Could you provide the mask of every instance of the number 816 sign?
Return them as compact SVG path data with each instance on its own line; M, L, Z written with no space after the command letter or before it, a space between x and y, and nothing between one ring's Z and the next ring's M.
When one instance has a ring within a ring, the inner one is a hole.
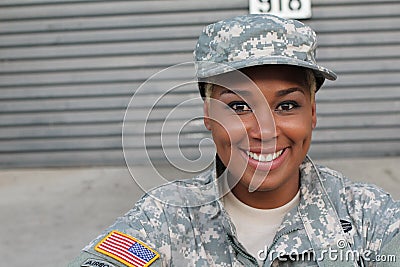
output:
M302 19L311 18L311 0L249 0L249 5L250 13L252 14L269 13L277 15L286 18L298 19Z

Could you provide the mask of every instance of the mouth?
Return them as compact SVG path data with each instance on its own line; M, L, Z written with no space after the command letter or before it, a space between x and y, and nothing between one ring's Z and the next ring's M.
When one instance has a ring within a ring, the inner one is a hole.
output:
M271 153L265 154L252 152L250 151L246 151L248 157L257 161L262 162L271 162L281 156L285 149L284 149Z

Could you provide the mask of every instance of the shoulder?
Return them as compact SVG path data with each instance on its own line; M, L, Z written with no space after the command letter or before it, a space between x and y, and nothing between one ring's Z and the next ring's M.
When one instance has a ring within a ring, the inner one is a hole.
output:
M100 244L107 242L107 238L114 233L124 236L129 240L137 241L150 251L154 251L155 255L160 255L159 259L155 259L151 266L155 266L168 265L169 256L171 252L170 229L172 223L177 223L183 225L191 220L188 216L186 207L190 204L204 202L204 197L210 189L210 185L212 180L212 171L210 170L190 179L178 180L162 185L147 192L136 202L133 208L124 215L116 219L116 221L102 233L85 247L79 257L68 266L80 266L87 261L93 261L95 264L106 263L110 266L127 266L120 258L102 250L98 249Z
M135 235L138 235L146 239L150 237L155 240L163 240L168 231L165 226L172 220L177 221L180 217L184 217L187 212L187 208L204 200L205 195L208 191L206 190L209 186L211 179L210 170L189 179L179 180L167 183L148 191L135 203L134 207L123 216L118 218L114 224L107 230L113 229L125 232L131 233L135 232Z
M400 202L393 200L390 194L381 188L373 184L361 182L353 182L341 173L324 166L318 166L317 169L324 184L325 189L337 210L340 218L349 218L357 227L360 232L368 228L368 234L379 240L379 243L385 244L399 233L400 225Z
M150 198L143 198L136 203L135 207L128 212L123 216L117 218L115 222L83 248L79 256L67 266L72 267L78 267L82 266L89 267L101 266L113 267L134 266L132 261L135 261L138 256L134 246L135 244L140 247L136 248L151 256L145 261L152 264L150 266L163 266L162 261L165 260L160 258L162 247L165 242L165 237L163 240L161 231L159 230L162 226L156 216L156 209L152 209L153 213L153 218L148 217L149 212L146 214L142 208Z
M152 205L148 205L151 203L155 204L154 208L165 209L171 209L183 207L191 207L200 206L210 201L215 201L218 192L213 174L214 173L213 169L210 169L195 176L195 177L188 179L177 180L167 183L148 191L136 205L147 211L151 212L155 209L147 209Z
M386 203L392 203L400 207L398 202L394 201L389 193L374 184L362 182L355 182L348 178L340 172L327 167L318 165L317 169L326 188L328 192L331 192L331 195L341 193L346 195L345 201L351 203L356 201L364 203L366 205L370 205L382 208L387 208L383 205ZM332 190L333 187L336 190Z

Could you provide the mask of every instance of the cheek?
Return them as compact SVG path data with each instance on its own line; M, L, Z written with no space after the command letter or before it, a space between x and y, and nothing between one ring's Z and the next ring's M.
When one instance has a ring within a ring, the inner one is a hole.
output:
M235 144L247 136L246 131L246 126L243 120L244 116L240 116L231 109L227 107L227 104L220 101L220 100L212 98L208 108L207 107L208 125L209 125L208 129L211 130L213 137L215 143L228 144Z
M224 118L220 118L217 120L213 120L211 127L212 134L215 141L218 140L218 142L228 144L235 144L243 142L243 140L247 140L247 136L246 125L238 116L228 116Z
M217 123L213 123L211 129L212 136L214 141L218 148L218 145L226 145L230 143L230 140L229 135L225 128L219 124Z
M213 141L214 142L216 151L224 165L227 166L228 163L231 156L231 140L230 140L228 132L222 126L217 123L212 123L211 126L211 130Z
M300 142L306 140L310 140L312 132L312 120L311 116L292 116L294 117L289 117L275 120L276 126L280 132L288 138L295 142Z
M231 150L235 151L239 147L245 147L248 139L246 129L244 124L239 120L236 119L232 120L226 119L218 123L214 121L211 124L211 131L212 135L216 148L217 152L224 164L228 164L230 160L231 156ZM235 152L233 152L233 155L238 154Z

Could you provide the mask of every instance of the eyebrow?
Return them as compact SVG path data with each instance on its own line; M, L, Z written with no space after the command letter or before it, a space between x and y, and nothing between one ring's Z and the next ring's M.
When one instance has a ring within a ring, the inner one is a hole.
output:
M233 94L241 96L250 96L253 94L250 91L246 90L236 90L224 89L220 94L220 96L226 94Z
M303 94L305 94L304 90L302 88L298 87L293 87L291 88L285 89L278 91L275 93L276 97L280 97L296 92L300 92ZM250 91L246 90L235 90L225 89L220 93L220 97L221 96L225 94L232 94L246 97L247 96L251 96L252 94Z
M298 87L294 87L292 88L284 89L277 92L274 94L278 97L280 97L296 92L302 92L300 93L305 94L304 90Z

